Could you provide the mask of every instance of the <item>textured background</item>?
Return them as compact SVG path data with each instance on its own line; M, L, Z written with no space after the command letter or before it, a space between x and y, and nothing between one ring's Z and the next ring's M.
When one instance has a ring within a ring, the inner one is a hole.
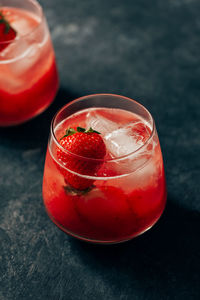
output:
M194 0L106 0L97 1L93 0L41 0L48 21L57 58L61 84L59 92L52 106L44 113L32 121L20 127L0 130L0 300L25 300L34 299L65 300L94 299L107 300L114 299L127 300L182 299L193 300L200 299L199 271L200 267L200 197L200 79L200 0ZM44 162L50 122L56 110L75 97L98 92L110 92L127 96L139 101L150 110L155 119L164 156L168 188L168 203L164 215L154 228L139 238L121 245L104 247L90 245L72 239L59 230L48 218L42 203L41 188Z

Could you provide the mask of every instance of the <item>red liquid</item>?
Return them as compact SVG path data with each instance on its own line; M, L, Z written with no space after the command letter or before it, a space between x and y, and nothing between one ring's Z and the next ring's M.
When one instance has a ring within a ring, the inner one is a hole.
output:
M0 53L0 126L8 126L21 123L37 115L46 109L53 100L58 88L58 76L56 67L55 58L47 27L45 23L40 24L41 20L34 15L19 9L8 8L10 9L4 9L11 24L17 31L19 38L28 33L28 30L35 30L32 35L23 36L22 41L16 41L10 44L4 51Z
M158 220L162 213L165 206L166 198L166 186L161 152L157 136L155 136L151 143L153 144L154 150L146 154L151 156L143 166L125 176L116 176L121 175L117 165L110 165L110 169L105 163L97 175L108 174L106 178L98 178L94 183L94 188L90 191L81 195L69 193L66 188L66 183L54 154L54 145L50 143L50 148L47 152L44 175L43 188L43 196L45 205L50 218L64 231L72 235L88 241L109 243L122 241L130 239L140 234L148 229ZM56 132L58 139L68 124L84 126L85 113L70 118L60 125ZM133 114L120 110L115 110L115 117L121 125L135 118ZM103 109L102 113L109 118L109 112ZM149 144L147 149L151 149L151 144Z

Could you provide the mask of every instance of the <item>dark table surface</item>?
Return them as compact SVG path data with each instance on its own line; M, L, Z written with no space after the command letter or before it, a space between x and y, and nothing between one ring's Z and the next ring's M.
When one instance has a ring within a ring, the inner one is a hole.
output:
M48 21L56 54L60 78L60 88L54 103L45 113L28 123L18 127L0 130L0 290L0 300L27 299L77 300L82 299L135 299L165 299L200 299L200 241L200 197L200 47L200 0L194 0L128 0L124 1L118 0L77 0L47 1L41 0ZM70 100L83 95L102 92L121 94L137 100L147 107L155 118L163 153L166 171L168 190L168 201L165 213L153 229L132 241L114 246L97 246L78 241L64 234L49 219L44 208L41 194L43 169L50 122L55 112Z

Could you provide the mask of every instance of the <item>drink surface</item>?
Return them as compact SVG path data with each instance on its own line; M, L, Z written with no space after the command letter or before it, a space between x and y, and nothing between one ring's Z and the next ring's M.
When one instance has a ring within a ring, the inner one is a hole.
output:
M165 181L162 156L158 139L156 132L152 133L152 125L148 123L135 114L121 109L94 108L81 111L73 115L56 126L55 133L58 141L65 134L65 130L70 127L74 128L78 126L89 128L90 127L100 132L106 145L107 153L102 166L98 171L94 179L93 187L85 192L80 192L71 190L63 175L62 166L56 155L56 146L53 140L50 140L46 158L43 186L43 196L45 205L48 213L51 218L61 229L70 234L86 240L100 242L115 242L127 240L145 231L155 223L159 218L164 208L166 199Z
M10 42L8 46L0 52L0 126L14 125L25 121L33 117L43 111L52 101L58 87L58 78L55 61L55 58L48 30L45 20L37 15L26 10L8 7L1 7L0 10L6 19L17 33L16 38Z

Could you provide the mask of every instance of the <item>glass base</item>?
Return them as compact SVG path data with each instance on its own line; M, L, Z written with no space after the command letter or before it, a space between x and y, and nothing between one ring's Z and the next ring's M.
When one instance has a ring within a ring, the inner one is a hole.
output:
M72 237L88 243L95 244L108 245L117 244L129 241L143 234L154 226L158 221L162 215L163 211L161 213L148 227L141 231L137 232L132 235L131 236L120 239L114 240L101 240L91 239L87 237L80 236L71 232L71 231L64 228L63 226L56 222L54 218L49 214L47 210L46 210L49 217L54 224L61 230L68 235Z

